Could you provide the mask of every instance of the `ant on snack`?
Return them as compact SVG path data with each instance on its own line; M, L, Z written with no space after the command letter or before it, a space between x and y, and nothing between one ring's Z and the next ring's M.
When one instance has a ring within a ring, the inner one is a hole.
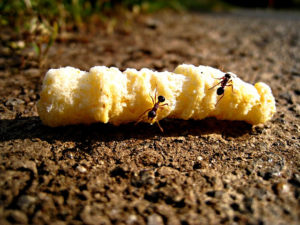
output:
M223 77L219 78L216 79L222 80L219 83L210 88L209 89L209 90L212 89L217 86L220 85L220 86L217 90L217 95L222 95L219 99L216 104L217 105L221 99L222 99L224 95L226 85L227 86L231 86L232 88L232 92L233 90L232 76L228 73L226 73Z
M157 101L156 99L157 91L155 91L155 96L154 100L153 97L149 94L151 98L153 105L153 107L149 109L148 109L144 112L139 117L135 125L142 121L145 114L148 112L147 116L148 120L150 120L152 125L155 121L157 123L161 132L163 132L163 128L160 125L158 120L155 120L155 119L157 115L157 111L158 109L167 105L169 104L167 103L160 105L165 101L165 97L160 95L160 96L157 97Z

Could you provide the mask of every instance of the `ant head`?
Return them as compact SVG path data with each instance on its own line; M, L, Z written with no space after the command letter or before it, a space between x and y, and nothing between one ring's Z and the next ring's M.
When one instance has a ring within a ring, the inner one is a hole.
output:
M217 95L222 95L224 92L224 88L223 87L219 87L217 90Z
M156 114L157 113L153 110L152 110L148 112L148 118L152 118L151 119L155 118Z
M165 101L165 97L163 96L158 96L158 101L160 102L164 102Z
M231 75L227 73L225 74L225 78L230 79L231 77Z

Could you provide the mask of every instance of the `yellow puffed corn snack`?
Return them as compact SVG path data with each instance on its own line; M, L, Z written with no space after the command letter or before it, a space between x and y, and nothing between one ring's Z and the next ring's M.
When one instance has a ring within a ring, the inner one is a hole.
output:
M177 67L174 72L157 72L147 69L140 70L128 69L122 73L119 69L112 67L99 66L93 67L87 72L70 67L49 70L44 79L40 99L37 104L38 113L44 124L53 127L74 124L88 124L96 122L110 123L117 125L124 123L142 121L153 123L167 117L187 120L192 119L198 120L211 117L223 120L242 120L252 124L259 124L270 120L276 111L275 100L269 86L261 82L252 85L244 82L232 73L225 73L212 67L187 65L183 64ZM158 96L164 96L164 103L160 102ZM153 115L150 117L150 110Z

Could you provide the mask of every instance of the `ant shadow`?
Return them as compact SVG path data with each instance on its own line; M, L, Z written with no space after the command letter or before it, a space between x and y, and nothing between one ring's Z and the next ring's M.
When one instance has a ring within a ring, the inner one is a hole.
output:
M145 123L141 123L135 126L134 123L116 126L109 124L98 123L89 125L72 125L61 127L52 128L43 125L39 117L35 116L36 117L23 117L11 120L7 119L0 120L0 141L6 141L20 139L33 139L37 138L51 143L58 140L63 141L72 141L76 142L85 141L102 141L106 142L113 141L121 141L131 139L147 139L161 137L174 137L191 135L194 136L200 136L210 134L220 134L224 137L231 137L236 138L251 133L253 126L242 121L221 121L213 118L209 118L202 120L192 120L166 119L161 122L161 126L165 129L163 134L155 123L153 126Z

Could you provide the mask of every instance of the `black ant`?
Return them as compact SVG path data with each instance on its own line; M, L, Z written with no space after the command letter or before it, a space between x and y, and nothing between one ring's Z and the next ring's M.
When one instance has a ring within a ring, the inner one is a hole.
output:
M140 115L135 125L142 121L145 114L148 112L147 117L152 123L151 124L155 121L158 125L161 131L162 132L163 132L163 128L160 125L158 120L155 120L155 119L157 115L157 111L158 109L167 105L169 104L167 103L160 105L165 101L165 97L160 95L160 97L159 95L156 102L156 94L157 92L155 90L155 98L153 99L154 98L150 95L153 105L153 107L149 109L148 109Z
M210 88L209 89L209 90L212 89L217 86L220 85L220 86L217 90L217 95L222 95L219 99L216 104L217 105L221 99L222 99L224 95L226 85L227 86L231 86L232 88L232 92L233 90L232 77L229 73L226 73L223 77L219 78L216 79L222 80L219 83Z

